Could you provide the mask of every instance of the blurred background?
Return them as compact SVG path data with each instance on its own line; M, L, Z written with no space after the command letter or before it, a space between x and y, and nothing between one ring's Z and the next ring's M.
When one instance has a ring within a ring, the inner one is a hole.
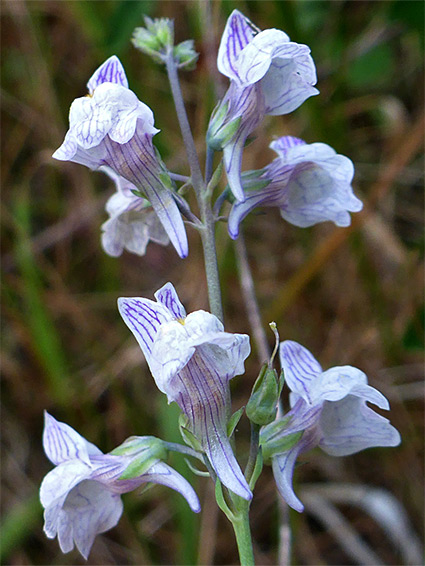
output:
M398 448L368 450L345 459L331 458L318 450L308 454L295 472L296 487L307 508L305 514L290 513L293 564L420 564L423 517L423 253L423 40L424 4L419 1L180 1L122 0L96 1L4 0L1 5L2 43L2 203L2 451L2 564L85 564L77 551L62 556L57 542L45 539L37 488L51 466L41 446L44 408L107 452L129 436L151 434L176 442L177 407L169 406L155 386L137 344L119 316L115 303L118 296L150 296L167 281L172 281L188 311L208 307L201 248L197 234L189 228L190 256L180 261L173 248L150 244L143 259L126 253L118 259L108 257L100 247L100 224L105 221L104 203L115 189L107 177L75 164L52 160L52 152L61 144L67 128L70 102L86 93L85 84L95 69L112 53L121 57L132 89L153 110L159 133L154 140L171 171L189 174L165 72L130 45L132 29L143 24L143 15L174 18L177 42L194 37L200 56L196 71L181 74L182 87L199 152L203 160L205 130L217 94L227 87L215 68L218 43L228 15L236 7L261 28L282 28L294 41L310 45L317 67L320 93L290 115L267 118L244 153L244 168L261 168L275 156L268 147L272 137L288 134L329 144L356 163L355 192L365 203L364 211L355 215L351 229L338 229L329 223L302 230L285 223L274 208L260 211L244 220L246 242L265 325L275 319L282 339L295 339L310 349L325 367L348 364L360 367L391 402L390 418L404 439ZM181 496L163 487L124 496L125 511L118 527L96 539L87 564L236 564L238 560L231 526L216 508L209 481L194 477L181 457L170 460L195 486L203 506L203 514L194 516ZM270 468L266 468L259 482L252 507L251 522L258 565L279 563L279 506ZM226 330L251 333L235 266L235 250L222 223L217 230ZM234 409L245 404L261 363L254 347L243 376L232 380ZM240 460L246 462L248 429L244 419L236 435Z

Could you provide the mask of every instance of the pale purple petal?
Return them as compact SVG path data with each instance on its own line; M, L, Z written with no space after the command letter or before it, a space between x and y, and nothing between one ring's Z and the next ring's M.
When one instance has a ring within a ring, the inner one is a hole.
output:
M183 495L192 510L197 514L201 509L199 500L194 490L187 480L172 468L163 462L158 462L149 468L148 472L143 475L143 483L150 482L167 486Z
M64 161L68 161L72 160L75 155L77 151L78 145L76 141L72 132L68 131L62 144L53 154L52 157L58 160Z
M161 325L172 320L173 320L171 313L165 306L149 299L139 298L118 298L118 309L125 323L134 335L142 350L149 366L151 362L151 354L154 341L157 333Z
M317 378L311 385L309 392L313 403L322 403L325 401L339 401L349 394L359 397L366 401L370 402L385 410L389 410L389 405L387 400L381 393L371 386L367 385L367 376L360 370L351 366L338 366L329 369L321 374Z
M277 58L294 59L304 56L310 52L309 47L289 41L287 34L280 30L274 29L268 29L257 34L241 53L238 59L238 79L241 87L253 84L263 78L269 69L273 59Z
M90 477L92 470L91 465L76 459L62 462L58 465L46 475L42 482L40 489L40 500L43 506L47 508L55 505L66 497L69 491L82 481Z
M312 404L310 389L315 380L322 372L322 368L320 364L308 350L297 342L288 340L281 343L279 348L281 366L284 372L285 381L291 390L305 400L307 403Z
M275 480L279 493L287 504L292 508L299 512L303 512L304 506L296 495L293 489L292 481L295 463L298 456L302 450L302 443L298 442L292 449L281 454L278 454L272 458L272 467Z
M214 366L210 351L201 348L196 349L195 353L183 369L169 382L167 392L169 399L176 401L189 420L189 427L201 443L204 450L220 480L227 487L248 501L252 496L245 479L233 453L226 431L227 422L230 416L230 394L228 386L228 376L221 376Z
M239 201L243 201L245 197L241 181L242 156L245 143L248 137L261 121L264 116L264 99L261 90L255 85L240 89L237 88L232 84L229 89L228 95L231 103L229 120L239 116L242 118L237 131L230 142L223 149L223 158L228 181L231 190L235 197Z
M123 505L120 496L109 491L98 482L87 480L76 486L69 494L60 513L58 524L58 538L63 553L72 550L62 548L64 541L69 545L69 537L71 536L82 556L87 559L96 535L104 532L114 527L120 519L123 509Z
M102 452L94 445L87 441L70 426L57 420L45 411L45 424L43 434L43 445L46 455L53 464L57 465L68 460L77 459L89 465L89 455L94 454L102 454Z
M228 219L228 231L231 238L235 240L239 236L240 224L249 213L257 207L262 206L280 206L282 198L280 192L274 189L270 190L264 189L264 190L248 192L245 193L245 200L242 202L235 202L230 211Z
M88 149L98 146L108 133L112 126L113 120L113 107L112 103L103 107L99 105L91 98L81 97L73 101L70 110L70 130L73 134L78 145L83 149ZM104 84L105 89L109 87L109 84ZM129 93L128 89L124 89Z
M147 200L134 195L128 187L135 187L123 178L117 175L123 182L123 189L119 189L106 203L106 210L111 218L101 226L102 234L102 245L106 253L114 257L120 256L124 249L141 256L145 254L147 245L150 240L154 241L162 245L168 245L169 239L158 218Z
M186 311L179 298L172 283L168 282L155 293L154 295L157 301L163 304L173 314L176 319L180 319L182 320L186 318Z
M330 173L319 164L308 162L297 164L294 168L286 189L285 204L281 206L281 215L287 221L299 227L308 227L324 221L332 221L338 226L343 227L350 226L351 218L348 211L351 210L351 187L344 185L339 185Z
M109 58L97 69L87 83L88 92L92 95L95 89L101 84L107 82L117 84L122 86L128 89L128 83L124 69L119 59L114 55Z
M161 173L165 173L157 159L150 134L144 134L138 124L137 132L127 144L119 144L106 137L104 145L107 154L103 163L108 165L133 184L139 189L143 190L152 206L166 232L179 255L183 258L188 255L188 243L184 224L180 212L174 199L171 190L165 187L159 176Z
M312 96L318 95L319 91L313 86L316 82L309 83L297 70L298 66L296 62L288 59L274 59L270 66L269 70L261 82L261 86L265 99L265 112L269 115L280 115L287 114L298 108L307 99ZM313 60L308 56L313 67L314 68Z
M320 447L329 454L335 456L346 456L370 447L385 446L397 446L401 440L400 435L387 419L376 413L368 407L363 399L349 395L340 401L336 402L325 402L320 420L320 424L323 436L320 442Z
M290 149L297 146L303 146L307 145L305 141L299 138L292 136L284 136L272 141L269 146L272 149L281 157Z
M220 72L231 79L238 80L238 58L241 52L252 39L255 35L254 26L250 22L242 13L237 10L233 10L227 21L221 40L218 53L217 65Z

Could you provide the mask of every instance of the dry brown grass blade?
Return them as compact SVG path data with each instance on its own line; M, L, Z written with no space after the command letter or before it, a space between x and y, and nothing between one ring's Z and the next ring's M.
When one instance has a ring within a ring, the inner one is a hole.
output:
M365 223L370 213L387 192L404 168L412 159L423 144L424 137L425 115L423 114L417 119L413 128L404 134L393 153L386 162L386 166L382 168L380 176L372 187L370 193L370 197L362 213L353 216L351 225L346 228L337 229L320 244L309 259L286 283L281 289L265 314L264 321L278 320L303 289L348 238L351 233Z

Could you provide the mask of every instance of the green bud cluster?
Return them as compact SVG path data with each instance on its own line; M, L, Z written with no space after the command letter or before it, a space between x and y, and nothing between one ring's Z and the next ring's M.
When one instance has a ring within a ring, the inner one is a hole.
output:
M145 16L145 27L139 27L134 30L132 42L135 47L152 58L157 63L165 64L165 58L171 48L173 56L178 68L188 70L194 70L199 54L194 50L194 40L186 40L174 47L174 24L172 20L165 18L152 19Z

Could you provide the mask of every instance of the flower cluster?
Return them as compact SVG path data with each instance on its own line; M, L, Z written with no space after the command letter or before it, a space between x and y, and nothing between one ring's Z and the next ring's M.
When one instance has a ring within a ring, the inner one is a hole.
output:
M232 435L242 409L232 415L229 380L244 373L244 363L251 350L248 335L227 332L216 315L199 309L187 315L173 285L168 282L154 294L155 300L141 297L119 298L117 308L140 346L158 389L181 408L180 430L186 445L171 444L150 436L132 437L106 455L68 426L46 413L43 442L46 455L56 467L47 474L40 488L40 498L45 511L45 533L50 539L57 536L61 550L67 553L75 547L87 558L96 535L115 527L123 511L121 495L149 482L167 485L184 496L193 512L200 512L199 500L189 482L164 462L170 449L198 458L216 483L217 503L234 524L247 524L238 513L247 512L263 462L271 464L279 493L294 510L304 510L291 485L297 456L318 446L332 456L345 456L370 447L398 445L401 437L389 421L368 406L367 402L388 411L388 400L369 384L363 371L350 366L334 367L325 371L307 349L293 341L283 341L279 348L282 373L279 378L272 365L279 341L275 325L276 347L272 357L262 368L245 409L252 426L251 453L244 474L237 460ZM309 143L287 135L269 144L278 156L261 170L241 172L244 143L266 115L274 116L291 113L310 97L317 95L315 66L308 47L291 41L283 31L272 29L261 31L236 9L227 21L218 52L218 70L230 79L230 86L211 116L206 137L209 151L222 151L228 185L213 207L217 213L226 198L231 202L227 231L232 239L238 238L241 222L256 206L278 207L283 218L297 227L308 227L327 220L342 228L351 224L350 213L362 210L362 203L352 192L353 162L324 143ZM157 132L152 111L131 91L122 65L115 55L100 66L87 83L89 94L71 103L68 131L54 158L69 160L106 173L117 187L105 206L109 218L102 226L102 245L106 253L117 258L125 250L143 256L150 240L164 246L171 242L182 259L188 255L188 242L181 213L202 232L206 260L216 259L212 236L215 222L211 200L217 172L195 187L196 180L169 172L152 142ZM179 95L170 68L192 69L198 59L191 40L174 46L174 29L171 20L146 20L146 28L137 29L132 42L141 50L167 66L174 96ZM198 220L174 183L176 179L194 187L201 214ZM277 417L277 408L284 383L290 388L290 411ZM188 148L189 162L197 148ZM183 118L182 136L188 139Z

